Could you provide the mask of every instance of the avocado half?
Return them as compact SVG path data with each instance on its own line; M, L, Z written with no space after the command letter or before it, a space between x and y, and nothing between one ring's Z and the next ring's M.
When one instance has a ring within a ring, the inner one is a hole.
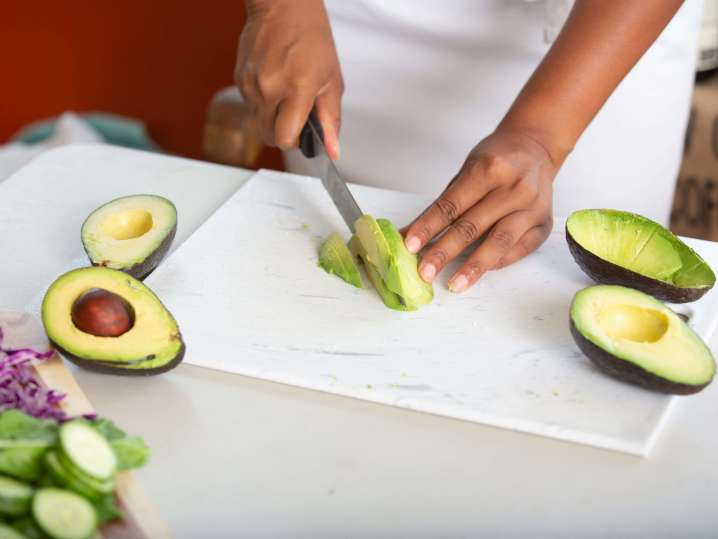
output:
M571 254L585 273L599 283L623 285L638 289L662 300L674 303L684 303L697 300L713 287L716 279L713 270L699 255L668 230L650 219L629 212L604 209L590 209L573 212L566 222L566 238Z
M175 236L177 227L177 212L173 203L162 196L142 194L123 197L107 203L93 211L82 224L81 237L84 248L92 264L123 271L140 280L148 276L157 266L168 251Z
M651 296L637 290L615 285L596 285L580 291L575 295L570 310L570 327L573 338L583 353L603 372L618 379L656 391L674 394L691 394L700 391L710 383L715 375L716 365L711 351L694 331L673 311Z
M70 271L60 276L47 290L42 305L42 321L49 339L65 358L83 368L101 372L131 375L145 375L158 374L176 367L183 359L185 347L179 328L174 318L150 289L133 277L120 271L102 267L89 267ZM76 301L87 292L96 289L108 291L122 298L132 311L133 325L128 331L117 337L101 337L79 330L73 322L72 312Z

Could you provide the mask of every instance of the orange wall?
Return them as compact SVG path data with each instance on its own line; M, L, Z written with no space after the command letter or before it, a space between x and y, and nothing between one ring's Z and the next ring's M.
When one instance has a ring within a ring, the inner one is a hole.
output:
M245 17L242 0L119 0L42 0L38 2L3 2L0 19L0 141L4 141L23 125L31 121L55 115L64 110L113 112L145 120L154 139L167 150L195 157L200 156L202 128L206 106L215 91L232 82L236 45Z

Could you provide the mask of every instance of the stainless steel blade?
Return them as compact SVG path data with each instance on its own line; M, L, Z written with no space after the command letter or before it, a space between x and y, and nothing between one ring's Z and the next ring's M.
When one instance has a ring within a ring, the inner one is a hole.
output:
M322 139L312 123L309 122L313 137L316 156L313 160L317 169L317 173L336 207L351 231L354 232L354 223L363 213L356 202L347 185L341 177L335 165L328 155Z

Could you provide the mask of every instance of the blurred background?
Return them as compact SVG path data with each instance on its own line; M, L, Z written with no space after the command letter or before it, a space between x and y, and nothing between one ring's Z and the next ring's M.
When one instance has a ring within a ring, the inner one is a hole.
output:
M0 110L0 181L43 149L72 141L101 141L248 168L283 168L281 156L276 150L261 147L254 122L232 85L236 46L246 16L241 0L215 0L211 2L180 2L168 0L126 0L122 2L103 2L101 8L91 0L74 0L70 2L3 2L0 24L0 50L4 51L2 59L2 96ZM718 0L705 0L704 22L698 51L697 80L682 170L677 181L672 227L679 234L718 241Z
M32 122L56 117L64 111L85 112L103 111L143 121L152 140L163 150L192 158L203 158L203 134L208 107L215 92L232 84L236 47L245 18L242 0L214 0L210 2L178 2L174 0L128 0L98 3L90 0L75 0L67 2L3 2L0 18L0 42L3 88L0 103L0 142L6 142ZM281 168L281 160L276 152L267 151L258 157L257 166ZM23 133L34 142L43 132ZM124 126L109 125L116 130Z

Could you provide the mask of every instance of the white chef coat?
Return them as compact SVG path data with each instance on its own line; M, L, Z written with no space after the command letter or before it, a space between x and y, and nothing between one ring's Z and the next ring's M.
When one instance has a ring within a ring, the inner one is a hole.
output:
M346 87L343 103L340 170L349 181L398 190L437 195L459 169L473 145L492 132L548 49L557 17L546 0L326 0ZM663 223L668 221L690 105L702 1L687 0L671 23L603 107L562 167L554 186L554 213L562 217L579 208L609 207L635 211ZM296 150L284 156L289 170L310 174L311 167Z

